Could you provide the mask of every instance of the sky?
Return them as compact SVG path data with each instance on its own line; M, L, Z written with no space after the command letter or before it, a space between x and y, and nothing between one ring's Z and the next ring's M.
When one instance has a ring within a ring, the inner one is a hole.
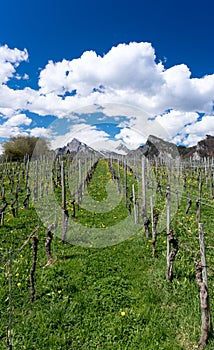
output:
M107 142L114 139L116 147L122 140L129 148L134 148L144 143L150 133L177 144L192 146L208 135L214 135L214 75L213 16L214 4L212 0L205 0L201 2L179 0L179 1L110 0L106 1L42 0L31 2L24 0L3 0L1 5L0 48L0 152L2 152L2 143L14 136L25 135L46 137L52 141L53 148L59 146L75 137L86 143Z

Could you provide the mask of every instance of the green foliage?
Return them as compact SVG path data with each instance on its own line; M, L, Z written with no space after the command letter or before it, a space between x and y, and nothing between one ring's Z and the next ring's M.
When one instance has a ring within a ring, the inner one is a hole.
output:
M16 161L23 160L24 156L28 155L30 158L34 153L34 156L42 155L48 152L49 148L49 146L48 142L44 139L38 137L28 136L23 136L19 135L21 136L16 136L11 138L9 141L5 141L2 146L3 146L3 156L9 160Z

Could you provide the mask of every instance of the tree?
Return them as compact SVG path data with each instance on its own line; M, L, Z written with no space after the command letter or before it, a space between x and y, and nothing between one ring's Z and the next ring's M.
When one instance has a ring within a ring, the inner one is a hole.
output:
M2 146L3 148L3 153L4 157L10 160L14 161L23 160L24 156L28 155L31 159L32 156L36 156L36 157L40 155L47 154L49 151L49 142L44 139L39 137L25 136L20 135L18 136L12 137L9 141L5 141Z

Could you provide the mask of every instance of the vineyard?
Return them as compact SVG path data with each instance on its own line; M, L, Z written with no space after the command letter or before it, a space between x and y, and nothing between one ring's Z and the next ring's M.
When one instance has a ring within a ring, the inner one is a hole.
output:
M129 159L123 156L100 158L94 153L86 155L51 157L30 160L26 157L22 163L2 161L0 165L0 259L1 263L0 288L1 317L0 334L1 349L70 350L80 349L143 350L191 350L199 348L214 349L212 318L214 309L214 160L207 158L196 161L191 159L187 162L176 159L134 157Z

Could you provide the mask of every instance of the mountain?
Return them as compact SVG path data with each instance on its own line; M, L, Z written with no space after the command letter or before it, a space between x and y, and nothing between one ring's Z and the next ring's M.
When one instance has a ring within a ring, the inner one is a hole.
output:
M148 158L152 158L158 156L166 157L174 159L180 157L184 159L192 158L196 160L200 160L201 158L208 157L214 157L214 136L206 135L206 139L199 141L196 146L189 147L181 146L177 146L174 144L163 140L155 136L151 135L150 134L145 145L139 147L135 150L130 151L127 156L128 158L133 157L142 157L142 155Z
M78 154L82 154L86 155L92 153L101 156L99 153L89 146L75 138L73 138L71 142L67 143L67 145L61 148L57 148L56 151L56 155L65 155L70 154L74 156L74 155Z
M121 154L124 154L125 155L129 153L130 151L131 150L127 148L125 144L121 142L116 148L115 151L116 153L117 151Z
M174 159L180 157L185 159L192 158L198 160L204 157L214 157L214 136L206 135L206 139L200 141L194 146L190 147L180 146L176 146L175 144L162 140L162 139L152 135L150 135L147 140L145 145L141 146L134 150L129 150L122 142L115 149L111 151L103 150L99 152L90 147L84 143L79 141L75 138L65 146L61 148L56 149L56 155L63 155L70 154L74 156L75 154L82 155L93 154L100 158L104 157L115 156L122 156L126 155L128 159L129 158L135 157L140 159L143 155L148 158L153 158L158 156L172 158Z
M178 146L178 148L180 155L184 158L188 158L192 157L193 159L198 160L201 158L208 157L214 157L214 136L208 135L206 135L206 139L202 140L197 143L197 145L187 148L183 146Z
M130 151L127 156L128 158L135 157L140 157L144 156L148 158L151 158L159 156L171 158L175 158L179 157L179 153L176 145L172 143L162 140L162 139L152 135L150 135L147 140L146 144L142 146L139 147L135 150Z

